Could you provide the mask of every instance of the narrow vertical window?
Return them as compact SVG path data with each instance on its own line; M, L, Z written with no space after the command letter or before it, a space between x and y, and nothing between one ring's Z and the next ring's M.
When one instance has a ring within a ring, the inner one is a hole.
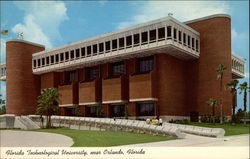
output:
M96 55L97 53L97 44L93 45L93 55Z
M36 68L36 60L33 60L33 67Z
M64 53L60 53L60 62L63 62L64 60Z
M158 41L164 40L165 36L165 28L163 27L164 28L159 28L158 31Z
M172 34L171 32L172 28L171 26L167 26L167 39L171 39L172 37L171 38Z
M125 66L123 60L122 62L118 62L111 64L112 77L120 76L121 75L125 73Z
M139 34L135 34L133 35L134 37L134 46L138 46L139 44Z
M85 47L84 47L82 48L81 49L81 57L85 57Z
M54 64L54 56L53 54L50 58L51 60L51 64Z
M79 58L80 54L80 50L78 49L74 50L76 51L76 58Z
M105 44L106 52L109 52L110 50L110 41L106 41Z
M124 47L124 38L119 38L119 49L123 49Z
M91 56L91 46L87 46L87 56Z
M103 43L99 43L99 54L102 54L104 50L104 44Z
M147 43L148 41L148 33L147 32L143 32L142 31L141 36L142 45Z
M150 32L150 42L155 42L156 38L156 30L150 30L149 34Z
M132 46L132 36L127 36L126 39L126 47L128 48Z
M46 57L46 65L49 65L49 57L50 56Z

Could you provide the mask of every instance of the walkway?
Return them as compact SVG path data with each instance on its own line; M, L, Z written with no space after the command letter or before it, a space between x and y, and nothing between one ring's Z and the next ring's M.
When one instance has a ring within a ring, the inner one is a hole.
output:
M70 147L74 143L72 139L69 137L63 135L51 133L37 132L22 131L6 130L0 130L0 146L3 147Z
M206 147L213 146L211 147L218 146L236 146L234 147L243 146L249 146L249 134L240 135L232 136L226 136L223 138L216 138L199 136L187 134L185 138L185 139L172 140L168 141L156 142L142 144L124 145L127 147L133 146L134 147L193 147L191 146L200 147Z

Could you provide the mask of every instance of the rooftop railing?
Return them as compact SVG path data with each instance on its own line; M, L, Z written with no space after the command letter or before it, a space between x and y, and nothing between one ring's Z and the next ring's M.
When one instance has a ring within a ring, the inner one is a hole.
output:
M0 81L6 81L6 64L4 63L5 64L0 64Z
M84 65L88 65L115 60L136 56L144 56L148 54L161 53L166 53L181 59L193 59L199 57L200 49L200 42L199 33L193 29L171 17L168 17L138 25L106 34L63 46L58 48L33 54L33 73L38 74L54 71L75 67L83 67Z
M232 63L232 73L241 78L244 78L245 77L244 72L244 66L245 60L242 58L234 54L232 54L232 59L231 57Z

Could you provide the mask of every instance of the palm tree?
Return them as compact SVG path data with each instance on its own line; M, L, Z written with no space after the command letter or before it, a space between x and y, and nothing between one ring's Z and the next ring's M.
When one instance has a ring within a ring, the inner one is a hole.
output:
M2 95L0 93L0 104L5 104L5 99L4 101L1 97Z
M215 120L214 121L215 118L215 105L216 107L218 103L216 99L212 98L210 98L206 103L210 106L212 106L212 110L213 122L214 124Z
M247 109L246 111L247 107L247 92L250 88L249 86L248 88L248 83L246 82L241 83L243 84L240 84L239 90L240 88L240 93L241 95L244 91L243 104L244 102L244 108L245 116L246 118L246 113ZM246 124L245 120L244 119L244 124Z
M243 91L244 92L244 96L243 100L244 104L244 110L246 113L247 103L247 91L248 89L249 91L250 87L248 87L248 83L247 82L242 82L244 83L240 84L239 90L240 88L240 95Z
M3 95L0 94L0 105L3 105L1 106L0 107L0 115L5 114L6 114L5 99L4 101L1 97Z
M223 121L223 107L222 103L223 99L223 89L222 91L223 85L223 79L224 71L227 69L226 66L222 65L224 64L219 64L216 69L217 74L218 72L217 79L220 80L220 105L221 113L220 122L222 125Z
M48 89L43 89L41 94L38 98L38 103L37 114L42 115L46 115L47 119L46 122L46 128L51 128L51 116L54 112L58 110L58 105L60 101L59 97L60 95L57 89L55 88L46 88Z
M227 84L227 87L231 89L231 92L233 96L232 102L233 106L232 104L233 112L233 120L235 116L235 110L237 106L237 86L239 82L238 80L232 80L231 82Z

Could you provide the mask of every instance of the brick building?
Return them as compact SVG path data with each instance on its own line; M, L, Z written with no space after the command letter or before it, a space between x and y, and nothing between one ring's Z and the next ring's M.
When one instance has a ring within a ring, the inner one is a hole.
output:
M224 73L224 84L228 83L233 79L244 77L244 60L231 52L231 20L229 15L218 14L186 22L180 22L172 17L167 17L109 33L66 45L50 50L44 50L44 46L21 40L11 40L7 42L7 113L20 115L25 114L34 114L36 107L36 100L41 90L45 88L57 87L61 95L60 115L75 115L77 108L80 116L96 116L97 107L101 105L103 117L123 117L126 109L130 118L160 117L166 120L182 118L189 118L191 113L200 115L211 114L212 110L205 102L212 97L219 100L219 83L215 69L220 63L227 67ZM232 109L232 96L229 90L223 89L223 115L231 115ZM220 107L216 107L216 114L220 113Z

